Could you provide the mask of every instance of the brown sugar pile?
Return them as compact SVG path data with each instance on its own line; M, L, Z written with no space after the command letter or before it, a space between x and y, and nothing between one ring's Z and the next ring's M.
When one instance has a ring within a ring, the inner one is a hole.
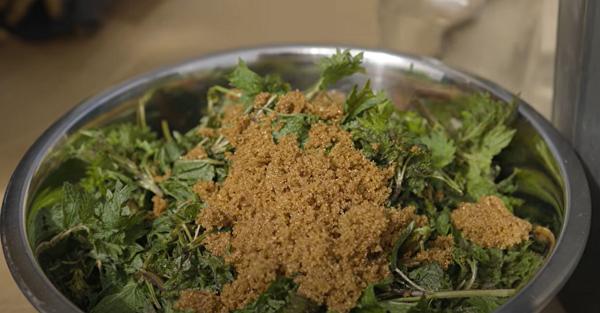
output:
M299 91L292 91L283 96L278 102L275 108L277 112L286 114L297 113L307 113L315 115L325 120L337 120L343 116L343 112L342 105L345 98L344 94L335 91L317 94L313 100L309 102L305 97L303 93ZM265 103L265 93L259 94L255 100L255 106L262 106L261 103Z
M200 144L195 147L186 153L183 157L183 159L190 160L199 160L207 157L208 156L204 147Z
M184 311L189 310L197 312L219 312L221 304L220 303L217 296L214 294L206 291L186 290L182 292L178 301L175 305L175 309Z
M434 240L430 244L430 245L427 249L419 251L416 255L412 257L408 260L406 265L416 265L424 263L429 263L434 262L439 264L443 269L447 269L452 262L452 254L454 246L454 239L452 235L448 235L446 236L439 236Z
M506 249L527 240L532 229L532 225L528 222L513 215L506 207L500 198L493 196L487 196L482 198L476 203L463 203L451 213L451 218L454 225L463 235L467 239L485 248L495 248Z
M163 198L156 195L151 198L153 205L153 213L155 217L159 216L166 210L168 205L166 200Z
M370 284L380 281L389 275L389 252L400 231L416 217L414 208L399 210L384 207L390 192L387 184L393 172L378 167L354 148L350 135L333 123L329 125L323 122L312 125L306 144L301 148L294 136L283 136L276 144L272 138L274 113L270 113L254 120L246 116L228 117L232 123L223 132L236 151L230 156L231 166L226 180L220 185L204 182L196 184L195 190L208 205L200 214L197 221L209 232L228 227L232 228L230 232L215 232L205 238L203 243L210 252L223 258L236 269L237 275L234 281L224 286L219 295L202 292L186 294L179 301L180 307L192 309L198 312L229 312L243 307L256 299L280 275L292 278L298 286L299 294L340 313L347 312L354 307L363 290ZM292 92L281 98L275 107L276 112L320 114L322 118L335 120L341 117L341 105L333 97L321 98L309 103L300 92Z

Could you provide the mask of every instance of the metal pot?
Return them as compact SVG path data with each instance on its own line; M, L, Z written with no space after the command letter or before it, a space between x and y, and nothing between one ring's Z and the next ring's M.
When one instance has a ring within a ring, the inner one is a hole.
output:
M30 148L17 167L7 188L1 214L0 231L4 252L13 277L29 301L41 312L82 312L53 286L34 257L28 236L28 222L30 205L37 191L64 178L65 173L60 171L62 161L52 153L63 145L66 137L80 129L133 118L137 101L150 89L161 90L160 95L148 104L149 125L156 125L162 119L166 119L176 128L185 129L197 122L206 91L211 85L224 83L224 73L236 65L238 58L244 59L250 67L262 73L274 72L280 74L298 88L306 87L319 74L315 62L321 57L335 52L335 48L318 46L280 46L240 50L209 55L178 65L162 69L133 79L85 101L54 123ZM498 161L504 166L534 165L542 175L555 182L560 194L556 196L555 210L540 207L540 216L549 216L559 221L554 230L559 233L556 246L543 267L531 281L501 308L497 312L533 312L541 310L565 283L576 266L584 249L589 230L591 211L589 190L581 164L569 145L548 122L527 104L495 84L450 68L436 60L371 50L355 49L355 52L364 51L364 64L375 88L386 90L397 102L405 103L409 94L424 97L451 97L457 93L476 91L487 91L494 97L506 101L516 101L519 106L516 124L521 141L516 140ZM338 87L344 90L351 83L365 81L367 76L359 76L341 81ZM532 138L538 140L539 148L526 143ZM540 158L539 149L549 152L546 159ZM555 215L562 215L558 220Z

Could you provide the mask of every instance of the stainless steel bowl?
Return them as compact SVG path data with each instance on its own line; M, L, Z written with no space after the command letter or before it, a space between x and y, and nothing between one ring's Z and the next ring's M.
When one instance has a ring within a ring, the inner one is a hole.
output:
M298 88L306 87L317 75L316 61L321 57L336 52L334 47L308 46L282 46L239 50L209 55L178 65L162 69L133 79L85 101L54 123L30 148L17 167L7 188L1 214L1 237L6 260L15 280L29 301L41 312L82 312L53 286L34 257L29 243L27 227L28 210L35 194L42 187L62 179L59 160L52 154L64 144L66 137L80 129L133 118L137 100L150 89L157 88L164 91L149 104L148 115L152 126L161 119L167 119L175 128L184 129L196 123L207 88L216 83L224 83L224 73L236 65L238 58L244 59L250 67L260 72L277 72ZM426 96L443 97L453 92L486 91L504 101L515 101L519 104L518 133L524 141L515 143L509 151L519 165L523 163L538 165L544 175L554 179L562 193L558 204L564 217L555 230L560 232L555 249L535 278L497 312L538 312L561 288L575 268L584 249L589 230L591 209L588 187L581 164L569 145L548 122L527 104L495 84L450 68L435 60L371 50L355 49L355 52L364 51L365 66L375 88L384 89L400 102L407 93L422 93ZM558 170L553 173L547 167L539 166L541 161L534 147L523 143L532 138L539 138L543 149L548 149L552 160L547 160ZM340 83L339 88L347 88L350 82L366 80L366 76L359 76ZM422 80L413 78L429 76L429 87L423 87ZM557 214L551 210L541 209L540 216Z

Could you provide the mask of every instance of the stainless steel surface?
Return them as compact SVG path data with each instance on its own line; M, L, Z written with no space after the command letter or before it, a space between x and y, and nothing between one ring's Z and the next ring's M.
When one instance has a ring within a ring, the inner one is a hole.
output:
M553 109L553 122L572 144L584 163L591 191L593 208L600 209L600 106L598 102L600 98L600 4L593 0L562 0L560 6L555 79L555 95ZM592 215L590 239L581 263L561 295L561 300L570 312L600 312L600 291L597 281L600 276L598 266L600 262L600 247L598 243L600 236L600 214Z
M156 71L125 83L86 101L64 116L49 128L28 151L13 174L6 192L0 221L2 242L7 261L14 277L23 292L37 309L43 312L80 312L52 286L37 263L28 244L25 227L28 206L35 191L47 178L55 164L51 153L63 143L65 137L82 128L132 117L136 101L147 89L166 84L178 84L193 91L198 95L202 95L210 85L223 80L223 72L236 64L238 58L243 58L253 68L261 72L277 72L298 87L305 87L316 75L315 61L335 51L332 47L298 46L283 46L242 50L210 55L190 62ZM454 70L434 60L367 50L365 54L365 65L374 87L387 90L393 97L401 87L407 71L420 72L445 85L454 85L464 90L484 90L505 101L515 100L519 105L519 133L525 137L542 137L560 171L559 175L563 185L565 218L555 251L536 277L513 298L500 308L498 312L535 312L541 310L559 290L570 275L578 261L587 237L590 211L588 190L583 171L577 158L569 146L549 123L527 104L494 84ZM159 103L150 106L148 116L177 122L183 116L192 116L199 110L197 102L183 103L181 107L163 106ZM520 156L534 163L532 149L525 149ZM183 128L189 126L184 123L177 126Z

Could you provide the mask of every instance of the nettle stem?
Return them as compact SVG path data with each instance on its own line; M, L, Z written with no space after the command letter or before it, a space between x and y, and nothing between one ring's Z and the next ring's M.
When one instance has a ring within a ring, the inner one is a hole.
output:
M146 118L146 106L153 96L156 90L152 89L144 94L138 101L137 114L136 114L138 126L139 126L144 129L148 128Z
M504 298L512 296L516 293L516 289L491 289L487 290L464 290L442 291L430 293L423 293L422 295L418 296L405 297L391 300L388 301L392 302L405 303L418 302L424 299L456 299L460 298L483 297L497 297Z
M321 90L323 82L323 77L320 77L320 78L315 85L311 86L308 90L305 91L305 95L306 99L310 100Z
M166 120L162 120L161 123L161 129L163 133L163 135L167 142L173 142L173 139L168 122Z
M35 250L36 256L40 256L44 252L50 248L54 247L60 242L68 237L72 234L80 231L84 231L88 233L90 232L89 228L84 225L77 225L73 227L59 233L53 237L49 240L40 243Z

